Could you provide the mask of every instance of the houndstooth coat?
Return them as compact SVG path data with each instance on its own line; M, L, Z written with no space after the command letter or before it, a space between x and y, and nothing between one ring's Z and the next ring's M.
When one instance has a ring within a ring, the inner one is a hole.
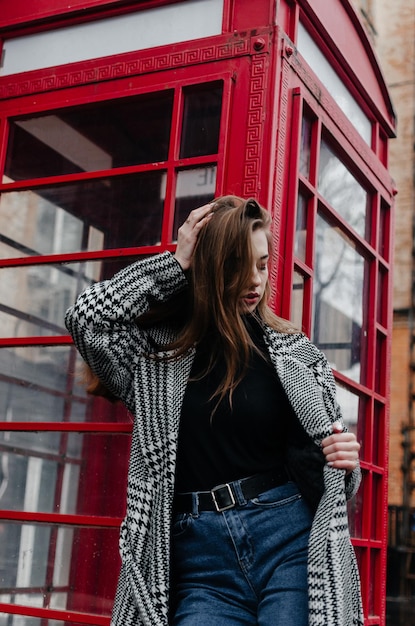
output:
M120 530L120 550L122 563L112 617L112 626L168 626L170 527L174 487L175 462L181 405L194 356L194 350L177 359L161 360L145 358L144 353L172 339L172 332L167 328L142 330L133 322L156 301L165 301L187 285L186 277L172 255L167 252L137 262L121 271L110 280L95 284L85 291L66 315L66 324L80 353L91 368L114 394L121 399L135 416L128 478L126 515ZM354 552L350 541L345 500L356 493L360 479L359 468L345 478L344 471L324 466L325 491L315 514L309 545L309 626L350 626L363 623L359 579ZM324 355L302 334L283 334L266 327L265 338L272 362L295 412L302 425L317 445L332 432L332 423L341 419L335 396L334 378Z

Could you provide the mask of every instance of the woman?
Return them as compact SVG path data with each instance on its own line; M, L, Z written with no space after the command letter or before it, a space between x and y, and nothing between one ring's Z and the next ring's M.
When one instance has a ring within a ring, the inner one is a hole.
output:
M227 196L192 211L179 231L175 255L166 252L138 262L86 290L67 314L66 323L75 343L96 378L135 415L127 490L127 510L120 537L122 564L113 613L113 626L209 626L363 625L358 574L347 527L346 500L356 492L360 479L357 438L344 428L335 398L335 382L325 357L307 338L271 312L267 304L269 294L268 267L270 248L270 216L256 201Z

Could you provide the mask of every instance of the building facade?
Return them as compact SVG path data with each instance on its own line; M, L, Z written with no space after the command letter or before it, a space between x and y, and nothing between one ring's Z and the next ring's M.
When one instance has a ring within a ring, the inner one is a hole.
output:
M272 212L275 255L271 270L273 309L291 320L325 351L335 371L339 399L347 423L362 443L363 486L350 506L350 522L361 575L366 625L385 624L387 480L392 312L393 206L395 186L388 169L388 143L394 132L394 111L368 35L349 0L319 0L134 0L55 0L32 3L16 0L3 7L0 16L2 63L0 71L0 452L0 625L33 626L48 624L108 624L119 566L118 530L122 515L132 417L120 406L86 396L79 376L81 362L63 326L64 311L87 284L107 277L134 259L174 248L177 229L190 209L224 193L255 197Z

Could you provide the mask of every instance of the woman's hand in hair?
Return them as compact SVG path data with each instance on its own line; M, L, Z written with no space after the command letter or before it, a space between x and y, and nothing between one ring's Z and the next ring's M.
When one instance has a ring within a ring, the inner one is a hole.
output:
M360 446L354 434L350 432L343 432L342 425L336 422L333 426L333 434L322 440L322 449L328 464L333 467L346 470L346 474L351 472L359 465L359 454Z
M205 224L209 221L213 214L212 209L213 203L209 203L192 211L184 223L178 230L178 238L176 250L174 256L181 266L184 271L190 268L194 249L199 233Z

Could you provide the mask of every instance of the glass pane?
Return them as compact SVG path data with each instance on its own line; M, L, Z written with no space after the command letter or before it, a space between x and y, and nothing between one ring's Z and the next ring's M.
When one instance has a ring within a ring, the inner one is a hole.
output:
M72 359L71 354L74 349L70 346L30 346L14 348L0 348L0 368L2 384L6 381L10 383L5 396L1 396L0 401L4 408L4 413L10 421L25 419L24 414L31 416L31 421L60 421L63 412L58 410L60 406L59 393L63 395L66 387L66 380ZM38 392L44 392L47 396L38 406L31 402L34 398L40 399L40 395L33 395L34 389ZM25 388L24 393L20 388Z
M75 182L71 184L39 188L35 190L4 192L0 197L0 219L2 226L0 238L0 254L2 258L32 255L98 250L111 248L153 245L160 242L163 207L162 190L163 174L160 170L127 176Z
M384 477L373 471L372 478L373 482L372 487L372 506L370 507L371 511L371 539L381 542L383 538L384 528L382 524L380 524L380 520L383 516L383 509L384 497L385 481Z
M0 483L0 505L1 509L18 511L122 517L124 513L126 481L130 442L130 437L126 434L110 434L51 432L29 432L1 431L0 436L0 445L3 477Z
M83 402L81 394L85 392L82 386L81 376L79 376L78 384L81 384L81 393L78 399L74 394L79 388L74 386L74 390L71 397L66 399L65 412L61 414L64 421L79 422L99 422L122 423L132 424L132 417L123 404L111 402L102 397L88 396ZM83 360L79 356L80 366L80 371L83 364Z
M2 268L2 280L0 284L0 336L8 337L46 336L68 334L64 325L64 318L67 308L73 304L78 294L93 282L110 277L123 267L131 263L133 259L126 257L117 257L103 261L92 261L61 265L46 265L9 268ZM52 349L62 350L58 347L45 349Z
M371 143L371 123L346 86L328 61L318 44L310 35L301 23L299 23L298 32L298 39L297 43L298 49L305 60L336 102L347 118L352 123L369 146Z
M345 423L348 429L357 435L357 426L359 414L359 397L348 389L339 385L337 387L337 400L341 409L342 415Z
M387 323L388 311L388 284L389 274L386 269L380 266L378 274L378 281L377 304L377 321L381 324L386 327Z
M385 370L387 362L387 347L386 336L380 332L377 332L376 337L376 357L375 380L375 391L383 396L385 392L385 381L386 377L385 374Z
M368 591L368 615L370 616L379 616L384 605L384 599L380 592L381 586L379 583L382 566L381 552L377 547L372 547L370 551L370 571L368 577L369 588ZM390 623L392 624L409 626L412 617L409 617L409 623L404 604L402 621L393 619ZM378 535L383 532L383 525L379 524L379 519L378 524L379 530ZM372 618L372 623L381 623L379 618L374 621L373 617ZM379 544L383 538L381 534L378 538ZM413 612L411 607L409 615Z
M327 201L339 214L360 236L369 238L369 201L370 199L368 194L341 161L333 152L326 142L322 141L320 153L318 180L318 189L321 194Z
M47 607L109 615L112 607L119 567L118 539L119 529L71 528L45 524L39 525L9 523L2 521L2 540L0 544L0 577L2 584L0 595L0 602L33 607Z
M365 486L369 475L363 471L362 474L362 483L356 495L347 502L350 531L351 537L360 538L364 537L363 520L364 503L367 502L365 495Z
M356 381L360 380L362 349L362 342L365 329L362 328L363 319L365 263L363 258L354 248L352 244L338 229L334 228L318 214L316 228L316 245L313 290L314 303L312 339L327 355L334 368Z
M145 9L135 4L127 14L113 16L97 20L91 20L65 27L60 27L14 38L6 39L4 61L0 69L1 76L80 61L140 50L218 35L222 33L223 0L186 0ZM153 67L153 61L149 62L150 71ZM155 63L154 71L161 68ZM115 78L105 74L103 78ZM136 53L131 63L136 62ZM122 69L117 67L117 76ZM164 62L160 67L164 69Z
M387 262L389 260L390 252L390 224L391 216L390 207L387 203L382 200L381 203L380 217L379 230L379 242L378 247L380 253Z
M63 621L59 620L33 617L24 615L12 614L7 614L1 611L0 616L0 626L85 626L85 623L70 621ZM16 611L15 607L13 607L14 614ZM9 599L11 597L6 595ZM60 595L59 593L54 595Z
M177 177L176 193L175 212L173 239L177 240L177 230L186 219L190 211L211 201L215 195L217 166L203 166L198 168L183 170L178 172Z
M6 182L90 171L102 170L167 160L168 153L173 99L173 91L164 91L126 100L117 100L91 105L81 106L71 110L62 110L34 117L11 121L5 169Z
M36 335L54 335L67 334L64 324L64 318L66 310L74 301L77 293L92 282L92 278L74 265L70 268L63 265L40 265L6 268L2 268L2 280L0 288L0 336L22 337ZM84 266L88 272L89 267Z
M34 347L4 348L0 349L0 413L6 421L51 422L92 422L131 423L131 416L120 402L115 404L103 398L87 396L83 381L83 372L84 362L74 347L68 346Z
M311 140L312 122L308 117L304 115L302 119L301 136L300 157L299 166L299 170L301 174L309 179L310 165Z
M304 292L304 279L302 275L297 272L294 272L293 279L292 295L291 304L291 314L290 319L293 324L298 330L302 330L303 314Z
M181 158L216 154L218 150L219 135L223 88L222 83L216 84L210 85L200 85L185 90L184 100L183 123L180 154Z
M93 398L86 394L82 378L83 368L83 361L73 346L31 346L33 347L0 348L0 413L6 421L51 422L94 422L116 422L131 423L131 417L121 404L114 404L102 398Z
M73 371L75 359L75 349L71 346L31 346L33 347L4 348L0 349L0 407L2 418L10 422L19 421L39 422L46 421L57 422L70 420L70 401L74 400L85 403L85 392L79 381L73 378L73 374L69 377L68 373ZM83 413L84 417L81 421L86 421L87 410L85 406Z
M373 431L372 435L373 439L373 463L381 467L384 467L385 461L385 450L388 443L388 436L386 422L386 408L384 404L375 402L374 408L375 410L375 417Z
M294 253L296 257L302 261L306 261L306 250L307 228L307 208L308 202L306 197L299 192L297 204L296 224L295 241L295 248Z

